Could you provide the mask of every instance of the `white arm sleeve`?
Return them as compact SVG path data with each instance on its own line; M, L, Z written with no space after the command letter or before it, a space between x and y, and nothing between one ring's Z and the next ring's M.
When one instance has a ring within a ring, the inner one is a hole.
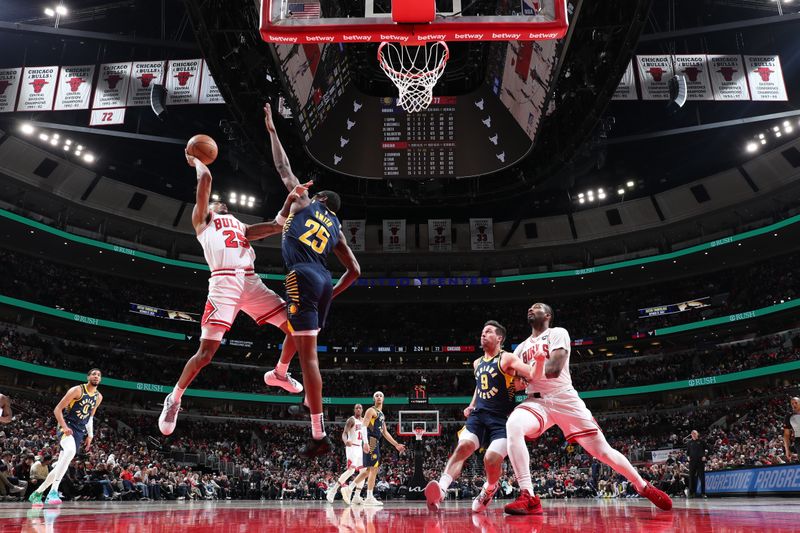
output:
M89 417L89 421L86 425L87 432L87 436L93 438L94 433L93 428L93 416Z

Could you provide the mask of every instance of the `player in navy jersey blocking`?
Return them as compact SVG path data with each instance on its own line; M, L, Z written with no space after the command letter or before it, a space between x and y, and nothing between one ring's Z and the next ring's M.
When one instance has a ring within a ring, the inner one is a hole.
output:
M476 385L471 403L463 412L467 419L465 427L459 432L459 441L438 482L430 481L424 490L429 507L437 510L452 481L460 475L464 463L477 449L485 447L484 463L487 480L472 505L473 512L481 512L489 505L497 489L502 463L507 454L506 421L516 405L514 377L520 376L524 379L533 379L533 367L525 364L517 356L501 349L506 337L506 329L496 321L487 321L481 333L481 345L485 354L473 362Z
M341 225L336 213L342 204L339 196L331 191L321 191L312 198L305 192L293 203L288 218L276 217L276 221L283 222L282 254L287 267L286 288L288 303L288 323L299 354L306 394L304 405L311 410L312 436L299 452L302 457L309 458L330 452L331 443L325 434L322 406L322 384L317 353L317 334L324 326L331 301L353 283L360 276L360 267L346 240L341 238ZM299 180L293 173L287 156L279 140L272 118L270 104L265 104L265 124L270 136L274 165L287 189L292 192L299 184ZM345 272L334 287L327 265L327 258L331 250L345 268Z
M102 396L97 389L101 379L101 373L100 369L92 368L87 375L87 383L70 388L55 408L53 412L58 423L58 437L61 450L57 461L45 480L29 497L29 501L36 507L43 507L42 496L47 487L51 487L45 501L49 505L60 505L62 502L58 491L60 483L77 451L85 439L85 447L90 448L94 434L94 416L102 401Z

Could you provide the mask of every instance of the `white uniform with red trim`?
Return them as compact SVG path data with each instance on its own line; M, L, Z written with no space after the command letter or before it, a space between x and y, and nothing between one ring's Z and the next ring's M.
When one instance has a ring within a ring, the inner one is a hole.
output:
M213 335L206 336L206 326L219 326L229 330L240 310L248 314L260 325L267 323L279 326L286 322L287 318L284 300L267 288L254 271L255 252L245 236L246 226L230 214L219 214L211 212L209 221L196 237L203 248L205 258L211 271L208 297L201 323L203 327L203 334L200 338L212 338L220 341Z
M363 467L363 436L362 432L363 424L363 419L359 419L354 417L355 423L346 436L346 440L353 442L346 447L347 469L353 468L357 470Z
M529 438L537 438L553 425L558 425L568 441L583 436L591 435L601 431L596 421L573 386L569 372L570 340L569 334L563 327L549 328L536 337L529 337L516 348L514 354L527 364L533 364L535 352L544 352L549 359L549 353L559 348L567 351L567 360L558 378L544 379L529 383L526 389L527 398L515 409L523 409L536 415L542 429L536 434L525 435Z

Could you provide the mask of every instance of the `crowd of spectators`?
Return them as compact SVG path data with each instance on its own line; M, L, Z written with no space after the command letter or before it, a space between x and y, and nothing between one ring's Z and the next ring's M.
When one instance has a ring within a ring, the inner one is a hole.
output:
M327 430L333 436L334 452L309 462L295 455L307 434L306 425L272 422L252 423L231 419L219 422L184 417L172 437L164 438L156 430L157 411L142 416L105 402L97 416L94 442L74 459L60 488L66 498L111 500L240 499L322 499L328 487L345 468L343 447L340 440L342 424L329 424ZM709 470L781 464L793 459L782 456L782 414L787 410L790 391L748 389L726 401L718 401L689 409L654 411L627 416L597 417L610 443L637 463L644 477L674 496L685 495L687 470L684 444L690 429L699 429L710 445ZM58 398L13 398L14 420L0 428L0 497L11 500L25 498L44 478L58 454L54 417L41 406L56 402ZM529 445L535 491L546 498L597 497L636 497L635 491L625 480L589 456L577 444L566 442L557 427ZM413 453L425 453L424 472L426 479L438 478L455 443L455 426L449 425L440 437L426 439L415 449L412 442L404 455L385 445L376 493L380 499L404 498L414 471ZM466 464L463 475L450 487L455 498L474 498L484 480L481 459L475 456ZM499 497L514 497L518 491L510 464L504 462ZM652 463L649 450L675 449L664 463ZM744 402L734 400L739 397L751 398Z

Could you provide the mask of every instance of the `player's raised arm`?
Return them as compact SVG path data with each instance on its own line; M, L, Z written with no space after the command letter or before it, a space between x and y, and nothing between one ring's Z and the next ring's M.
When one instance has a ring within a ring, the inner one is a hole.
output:
M209 198L211 193L212 177L208 167L195 157L186 154L186 159L188 164L195 168L197 176L197 183L196 202L192 212L192 223L196 231L200 231L207 220L209 209Z
M0 423L5 424L11 422L13 418L13 414L10 400L8 396L0 394L0 413L2 413L2 416L0 416Z
M281 232L285 221L289 215L293 204L299 201L309 188L313 185L313 180L303 184L299 184L288 194L282 207L274 220L246 226L245 235L248 241L258 240Z
M288 191L291 191L300 183L298 178L293 174L288 157L279 139L273 120L271 106L269 103L265 103L264 110L266 128L270 136L271 148L275 167Z
M82 395L80 386L72 386L62 398L53 411L55 417L59 426L62 430L64 435L72 435L72 430L67 425L63 417L63 410L67 408L72 400L79 400Z
M346 269L346 271L333 288L332 298L335 298L350 286L354 282L357 280L361 273L360 266L345 238L340 238L333 249L334 253L339 260Z
M500 361L501 368L505 371L510 370L514 372L506 372L516 376L520 376L527 380L533 380L536 376L536 367L542 367L539 360L535 356L536 362L534 365L529 365L523 362L519 357L512 353L504 352ZM540 359L544 360L544 353Z

